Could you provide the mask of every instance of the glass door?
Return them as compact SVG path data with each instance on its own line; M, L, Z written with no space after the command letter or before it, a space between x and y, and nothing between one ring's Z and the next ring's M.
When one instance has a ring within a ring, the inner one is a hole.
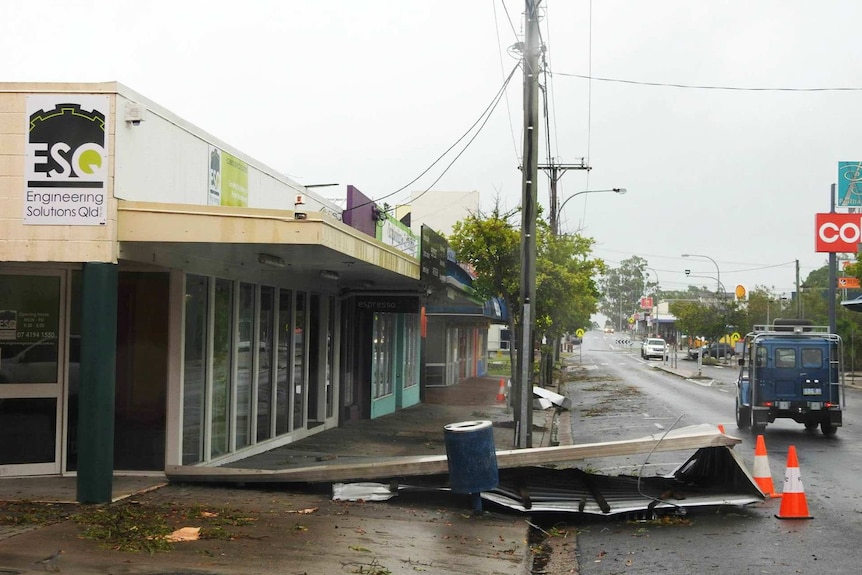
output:
M77 393L77 366L67 363L67 341L64 316L65 273L60 271L52 272L27 271L19 273L0 272L0 475L60 474L62 394L68 380L69 392Z

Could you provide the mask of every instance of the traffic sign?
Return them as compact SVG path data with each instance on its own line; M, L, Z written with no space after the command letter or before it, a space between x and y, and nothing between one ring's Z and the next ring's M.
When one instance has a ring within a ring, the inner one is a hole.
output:
M580 328L576 330L576 336L579 337L583 337L584 333L585 333L584 329Z

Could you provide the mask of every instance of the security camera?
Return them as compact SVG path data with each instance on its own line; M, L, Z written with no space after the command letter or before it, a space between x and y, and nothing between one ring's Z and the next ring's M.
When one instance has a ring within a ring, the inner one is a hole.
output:
M295 198L294 209L294 218L298 220L302 220L307 218L307 213L300 211L305 205L305 199L304 195L300 194L296 194Z

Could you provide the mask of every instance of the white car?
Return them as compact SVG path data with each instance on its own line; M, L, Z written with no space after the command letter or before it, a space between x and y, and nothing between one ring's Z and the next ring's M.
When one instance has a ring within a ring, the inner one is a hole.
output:
M664 359L667 350L667 346L665 340L658 338L648 338L642 343L641 355L643 359L649 359L655 357L655 358Z

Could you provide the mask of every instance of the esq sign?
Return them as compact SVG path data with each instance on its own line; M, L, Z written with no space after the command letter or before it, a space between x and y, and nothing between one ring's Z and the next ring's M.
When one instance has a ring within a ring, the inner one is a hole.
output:
M858 246L862 241L862 214L858 213L853 214L843 213L817 213L815 221L816 234L815 239L815 252L842 253L857 253Z

